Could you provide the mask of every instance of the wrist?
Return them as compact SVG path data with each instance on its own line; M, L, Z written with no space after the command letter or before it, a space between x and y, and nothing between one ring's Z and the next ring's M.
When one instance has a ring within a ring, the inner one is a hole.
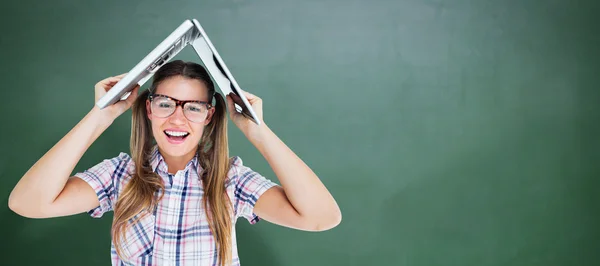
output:
M260 150L267 143L268 143L270 138L272 137L273 133L268 126L264 123L260 124L262 125L254 126L250 131L245 134L248 139L254 146Z
M95 105L86 116L86 119L93 123L99 128L103 130L107 128L111 125L114 120L114 119L109 116L104 110L102 110L96 106Z

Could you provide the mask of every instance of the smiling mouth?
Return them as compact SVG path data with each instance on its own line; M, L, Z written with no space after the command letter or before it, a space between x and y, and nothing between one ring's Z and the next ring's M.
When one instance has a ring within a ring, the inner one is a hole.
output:
M165 130L164 132L168 139L175 141L183 141L187 136L188 138L189 134L188 132L172 131Z

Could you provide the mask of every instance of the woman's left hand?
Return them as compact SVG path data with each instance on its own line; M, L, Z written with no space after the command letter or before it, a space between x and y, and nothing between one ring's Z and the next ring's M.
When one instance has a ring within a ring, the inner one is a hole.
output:
M227 104L231 119L264 157L279 180L281 185L266 191L256 202L254 212L258 215L273 223L288 227L311 231L323 231L337 226L341 221L341 212L335 200L316 174L279 138L268 127L263 121L262 99L250 93L243 92L254 111L262 124L258 125L235 110L234 101L240 102L243 106L241 99L233 94L227 95Z
M227 108L229 112L229 116L237 127L251 140L258 137L261 133L262 129L265 125L263 120L262 99L257 96L245 91L242 91L253 109L258 118L261 123L261 125L256 124L235 109L234 102L239 102L240 107L244 106L242 99L234 93L231 93L226 96L227 104Z

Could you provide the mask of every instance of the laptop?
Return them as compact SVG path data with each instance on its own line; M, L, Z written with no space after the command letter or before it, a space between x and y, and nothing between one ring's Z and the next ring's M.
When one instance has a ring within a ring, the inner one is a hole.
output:
M260 125L260 121L241 89L202 27L196 19L188 20L187 19L181 24L136 65L116 84L101 98L95 104L102 109L115 103L120 100L126 99L133 89L136 84L141 86L154 75L157 70L180 52L186 47L190 45L203 62L205 67L224 96L233 93L240 97L234 104L236 111L240 113L258 125Z

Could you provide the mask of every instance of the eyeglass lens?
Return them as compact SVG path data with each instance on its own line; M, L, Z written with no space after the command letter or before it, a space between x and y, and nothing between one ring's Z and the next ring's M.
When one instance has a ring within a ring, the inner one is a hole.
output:
M164 118L169 116L175 112L176 108L176 102L173 100L163 96L156 96L152 102L152 110L153 114L159 117ZM193 102L188 102L183 105L183 112L186 118L194 122L199 122L205 120L208 109L206 104Z

